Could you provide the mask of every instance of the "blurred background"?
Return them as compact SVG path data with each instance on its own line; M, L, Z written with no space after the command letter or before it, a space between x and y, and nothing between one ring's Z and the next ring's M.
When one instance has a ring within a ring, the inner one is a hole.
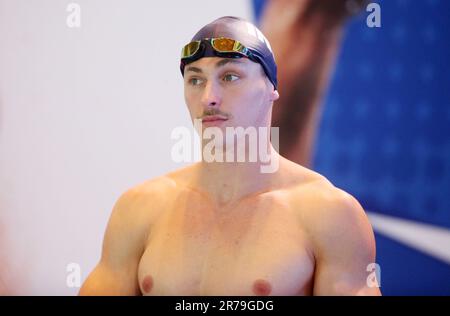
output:
M82 283L99 259L104 230L113 205L120 194L134 185L182 166L171 160L171 131L178 126L190 127L189 115L184 103L182 82L178 67L180 49L200 27L218 17L226 15L240 16L262 25L269 1L234 0L225 2L201 1L113 1L0 0L0 295L75 295L79 288L67 282L71 262L79 266ZM384 295L450 295L450 61L450 2L442 0L378 0L381 10L381 28L368 28L366 19L370 13L363 8L344 23L334 62L330 64L324 92L319 100L316 137L310 150L311 160L309 167L326 176L331 182L355 196L367 212L375 231L377 246L377 261L381 269L381 290ZM80 8L80 27L68 27L69 3L77 3Z
M382 291L384 295L450 295L450 53L450 2L434 0L406 1L402 0L390 1L379 1L382 9L382 27L376 31L361 26L363 21L356 19L349 25L332 83L325 102L324 113L316 149L314 169L326 175L337 185L352 193L372 215L372 224L375 228L377 247L377 263L381 265Z

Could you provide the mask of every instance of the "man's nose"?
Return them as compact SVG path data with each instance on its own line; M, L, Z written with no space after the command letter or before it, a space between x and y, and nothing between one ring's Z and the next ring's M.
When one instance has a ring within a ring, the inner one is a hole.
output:
M202 105L206 108L215 107L219 107L221 104L221 89L218 83L215 82L211 80L212 81L208 81L204 89L202 97Z

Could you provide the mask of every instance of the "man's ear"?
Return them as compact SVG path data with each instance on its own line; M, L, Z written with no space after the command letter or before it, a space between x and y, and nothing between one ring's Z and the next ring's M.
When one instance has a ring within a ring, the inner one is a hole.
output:
M275 101L279 99L279 95L278 91L274 89L271 93L270 96L270 101Z

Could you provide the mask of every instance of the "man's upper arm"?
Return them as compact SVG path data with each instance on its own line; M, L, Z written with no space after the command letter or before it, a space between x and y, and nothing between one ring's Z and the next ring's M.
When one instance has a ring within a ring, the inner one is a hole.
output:
M367 270L369 264L375 263L375 241L371 226L363 209L355 198L341 190L337 189L333 199L327 203L328 209L321 212L321 224L317 224L319 228L316 232L316 266L313 295L380 295L380 289L367 280L372 276Z
M145 228L147 227L139 216L139 210L136 204L138 197L138 192L131 190L126 192L119 198L114 207L105 232L100 262L90 274L80 290L79 295L139 295L140 293L137 276L137 271L138 265L144 246L147 233Z

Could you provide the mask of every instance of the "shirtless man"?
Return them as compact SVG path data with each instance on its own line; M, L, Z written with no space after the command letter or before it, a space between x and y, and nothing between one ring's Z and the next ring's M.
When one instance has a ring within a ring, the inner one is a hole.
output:
M100 262L87 278L80 291L80 295L326 295L380 295L379 288L368 286L367 266L375 261L375 244L372 229L363 210L355 198L334 186L323 176L281 157L269 143L271 159L278 158L278 169L272 173L261 173L261 162L200 162L144 183L125 192L116 202L106 230ZM278 99L275 61L267 41L253 25L241 19L226 17L214 21L202 28L184 48L181 68L184 76L185 98L192 120L200 118L203 123L202 130L213 126L223 130L227 127L270 127L273 102Z

